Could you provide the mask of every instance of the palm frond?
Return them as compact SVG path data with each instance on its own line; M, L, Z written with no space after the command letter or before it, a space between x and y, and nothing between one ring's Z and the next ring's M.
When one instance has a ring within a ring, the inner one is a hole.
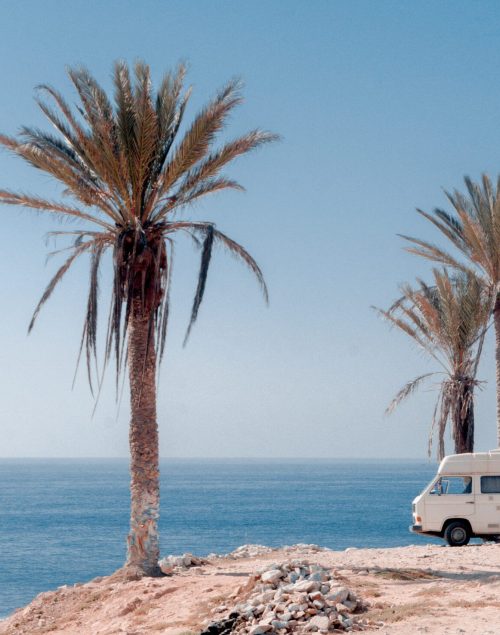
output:
M208 272L214 241L214 226L207 223L205 231L205 238L203 242L200 267L196 292L194 299L189 323L184 340L183 346L185 346L188 340L192 327L197 319L198 313L204 294Z
M200 181L204 181L213 177L228 163L232 161L236 158L253 150L265 144L278 140L279 136L271 133L258 130L254 130L246 135L226 144L219 150L211 154L194 168L187 171L179 187L174 196L181 199L185 193L193 189Z
M462 271L469 271L472 269L462 263L450 254L434 244L412 237L401 234L398 234L399 237L415 246L405 248L405 250L416 255L418 255L432 261L440 263L447 266L450 266Z
M42 307L51 296L58 283L60 282L65 274L73 263L83 252L87 250L93 245L93 241L89 241L74 248L72 253L58 270L49 283L37 305L33 314L28 328L28 332L31 332L40 311Z
M112 226L105 222L95 217L76 208L69 207L56 202L46 200L32 195L15 193L4 190L0 190L0 202L10 205L16 205L30 208L34 210L48 212L56 214L61 218L68 217L74 217L82 220L86 220L108 230L113 230Z
M168 192L181 177L206 155L217 133L222 129L231 110L242 101L239 93L240 81L233 80L226 85L209 105L200 112L174 153L162 174L161 182L158 192L159 197Z
M423 381L429 377L434 375L437 373L426 373L410 381L401 388L390 403L386 409L385 414L388 415L392 413L400 404L414 393L420 386Z
M254 274L257 279L266 303L269 303L269 295L262 271L255 260L252 257L242 246L218 230L214 228L214 236L229 252L237 258L243 261Z

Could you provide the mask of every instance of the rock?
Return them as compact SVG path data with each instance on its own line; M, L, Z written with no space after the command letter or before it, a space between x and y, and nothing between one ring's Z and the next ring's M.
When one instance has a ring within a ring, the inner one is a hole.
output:
M310 575L309 578L311 580L319 582L323 582L324 581L326 577L324 573L320 572L315 572Z
M282 629L287 628L287 622L279 620L274 620L271 622L271 626L275 629Z
M272 626L269 624L258 624L258 625L250 630L250 635L262 635L267 632L272 630Z
M270 583L275 583L282 578L284 574L281 570L277 569L273 569L269 571L267 571L261 575L261 579L263 582Z
M165 575L169 575L173 574L175 568L164 559L163 559L159 561L159 566L161 570Z
M309 622L310 625L315 626L320 630L324 630L328 631L329 625L329 620L327 616L323 616L317 615L313 617L312 617L310 621Z
M347 599L342 602L342 603L345 608L350 612L353 611L357 608L357 601L348 599Z
M301 581L297 582L293 585L292 590L296 592L304 592L308 593L312 591L317 590L319 586L316 581L306 580Z
M232 559L236 559L249 558L258 556L270 553L275 550L275 549L262 545L247 544L249 545L243 545L239 547L232 552L229 553L224 556L216 556L219 557L226 557Z
M343 603L348 598L349 594L349 590L345 587L332 587L328 595L326 596L326 600L332 603Z

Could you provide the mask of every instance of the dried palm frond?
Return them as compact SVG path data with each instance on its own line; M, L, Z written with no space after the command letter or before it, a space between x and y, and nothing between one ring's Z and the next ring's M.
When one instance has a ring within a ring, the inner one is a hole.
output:
M401 236L412 244L407 250L423 257L464 271L477 268L483 275L487 284L495 289L500 281L500 177L495 187L487 175L483 175L480 184L465 176L466 195L458 191L444 192L453 209L453 215L437 207L432 214L420 210L416 210L429 221L446 237L469 264L465 264L439 247L428 242L413 237Z
M385 414L391 414L399 405L416 391L424 380L436 374L437 373L427 373L413 379L406 384L400 389L386 409Z
M430 432L429 451L432 445L432 438L436 432L438 440L438 457L442 458L444 451L444 434L449 418L453 423L453 436L457 446L461 444L464 431L468 434L464 421L473 422L473 389L481 383L476 380L477 367L491 312L491 296L481 280L471 271L459 272L452 276L445 270L433 269L434 283L431 287L420 280L416 288L404 284L401 288L401 296L387 311L376 309L379 315L410 337L419 347L441 367L445 377L441 380ZM422 375L409 382L399 391L386 410L387 414L392 413L399 404L414 393L426 379L437 374L433 372ZM471 441L470 435L466 440Z

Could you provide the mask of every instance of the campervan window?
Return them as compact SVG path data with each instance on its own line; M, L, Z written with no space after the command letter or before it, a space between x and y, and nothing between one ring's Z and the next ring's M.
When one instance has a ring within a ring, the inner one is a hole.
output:
M469 476L457 477L452 476L448 477L443 477L438 480L429 494L436 495L441 495L470 494L472 491L472 478Z
M494 493L500 493L500 475L496 475L492 476L481 476L481 493L493 494Z

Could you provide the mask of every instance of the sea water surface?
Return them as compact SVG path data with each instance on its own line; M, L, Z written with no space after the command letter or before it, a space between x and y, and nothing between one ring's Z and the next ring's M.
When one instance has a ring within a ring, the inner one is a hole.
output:
M163 459L161 463L161 554L191 552L203 556L211 552L226 553L245 543L255 543L273 546L312 543L336 549L351 547L387 547L429 542L426 538L414 536L407 531L411 520L411 502L437 471L435 464L423 461L364 460L237 460ZM108 574L123 564L129 517L129 484L128 461L120 459L0 459L0 617L27 603L39 592Z

